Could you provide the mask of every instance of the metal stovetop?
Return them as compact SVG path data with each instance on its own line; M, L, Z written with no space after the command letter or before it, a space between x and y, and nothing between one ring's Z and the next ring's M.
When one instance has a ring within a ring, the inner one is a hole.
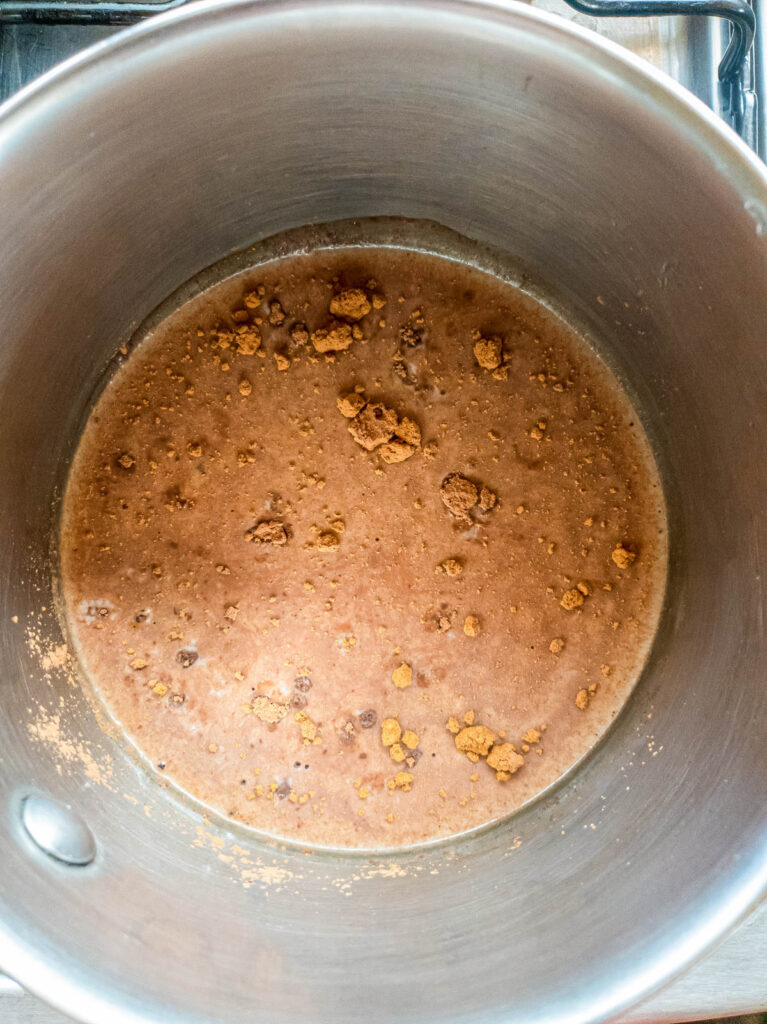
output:
M560 0L533 0L534 5L575 21L624 46L666 72L699 97L734 128L763 159L767 159L767 0L753 0L756 26L753 50L742 60L737 45L748 41L750 13L742 11L747 0L570 0L577 13ZM70 55L120 30L120 25L174 5L181 0L95 2L60 0L0 0L0 102ZM710 954L663 990L621 1018L621 1023L690 1021L767 1010L767 903L763 904ZM0 1024L65 1024L65 1019L0 975ZM653 11L664 17L628 16L631 12L647 13ZM719 67L730 43L729 66ZM733 41L728 17L737 19ZM683 9L687 16L670 13Z

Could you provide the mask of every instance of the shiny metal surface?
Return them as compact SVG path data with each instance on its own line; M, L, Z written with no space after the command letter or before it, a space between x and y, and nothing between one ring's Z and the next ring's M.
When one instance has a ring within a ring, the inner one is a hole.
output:
M21 823L28 837L41 852L68 866L77 867L89 865L94 861L97 852L94 836L82 818L70 807L43 795L34 794L26 797L20 802L19 811Z
M755 0L755 9L757 13L757 27L755 39L755 50L753 59L754 71L754 89L756 97L759 143L758 152L762 159L767 161L767 9L763 0Z
M767 1008L767 980L764 976L764 965L767 960L767 906L755 912L728 936L719 947L661 991L627 1010L612 1020L612 1024L678 1024L685 1021L708 1021L712 1018L730 1017L730 1024L764 1024L763 1016L732 1020L732 1014L750 1014ZM5 1024L69 1024L73 1018L64 1016L16 987L14 995L5 991L0 977L0 1020Z
M758 21L754 55L750 55L736 81L719 82L716 70L736 40L730 38L730 27L714 18L692 0L692 7L700 16L635 17L633 11L642 0L616 0L631 6L632 13L626 26L600 13L596 4L592 14L580 14L574 19L625 45L668 72L715 110L764 160L767 150L767 109L759 98L763 93L764 24ZM113 33L120 25L131 24L151 14L180 5L178 0L150 0L146 3L95 0L94 4L67 0L32 0L28 3L0 0L0 102L69 54ZM538 0L537 6L573 18L573 9L562 0Z
M743 89L733 90L718 80L717 67L723 58L728 42L728 28L715 20L676 17L662 18L636 18L620 21L574 13L563 0L532 0L533 6L562 16L626 47L672 77L700 99L732 127L739 122L744 140L764 159L767 154L767 106L760 100L759 69L764 76L765 32L765 19L757 17L757 31L754 54L749 60ZM733 102L742 102L745 108L741 115L732 109ZM753 82L750 77L752 62L757 64Z
M763 167L701 107L625 53L516 4L455 2L270 4L240 0L164 16L93 51L7 107L0 121L0 189L5 250L0 261L0 329L0 507L5 528L0 541L0 654L5 668L0 726L0 965L25 985L85 1022L357 1022L362 1007L369 1022L586 1022L614 1015L686 966L753 906L767 886L767 760L763 581L767 543L764 397L767 386L767 180ZM510 822L457 842L380 857L304 853L206 822L162 792L99 729L85 701L64 678L43 671L25 641L25 622L57 639L46 570L52 524L51 505L91 391L115 348L164 297L202 267L259 238L302 223L373 214L430 218L506 252L592 332L635 396L659 453L671 512L673 562L668 607L648 671L609 737L575 776ZM22 788L35 785L77 808L100 838L99 864L74 874L23 850L11 811ZM41 713L87 747L90 759L64 759L34 732Z
M21 996L26 994L20 985L6 975L0 973L0 1009L4 1010L0 1018L5 1021L10 1013L11 1000L15 1004L16 1000ZM31 998L28 994L25 1002L29 1002ZM13 1009L18 1008L14 1004Z
M670 17L664 18L639 18L627 20L602 19L574 12L563 0L532 0L533 8L556 14L571 22L594 32L601 37L621 45L673 78L713 109L716 89L717 66L722 54L717 54L712 47L713 29L719 28L712 20Z
M759 0L567 0L568 5L602 25L618 18L653 22L673 17L679 22L709 21L706 32L722 51L717 60L719 72L715 86L718 112L752 149L765 158L767 121L759 100L763 82L760 52L751 52L756 27L760 29L755 44L763 46L763 26L758 23ZM99 0L0 0L0 100L15 90L6 80L28 72L29 68L10 67L10 77L5 66L17 43L29 38L28 27L33 26L36 39L46 26L69 29L74 25L90 29L100 26L113 28L138 22L149 16L181 6L191 0ZM662 50L669 45L669 34L661 31L659 40ZM39 55L33 50L36 64ZM58 47L60 33L55 38ZM718 18L719 25L712 24Z
M764 1024L764 1013L767 1008L767 980L764 969L767 958L767 906L762 905L715 950L665 989L621 1015L620 1024L676 1024L681 1021L699 1021L709 1018L762 1012L762 1016L736 1024Z

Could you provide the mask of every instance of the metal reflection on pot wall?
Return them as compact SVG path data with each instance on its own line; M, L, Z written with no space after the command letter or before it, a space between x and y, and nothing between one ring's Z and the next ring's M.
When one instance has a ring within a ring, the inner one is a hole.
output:
M361 1004L373 1024L399 1016L424 1021L595 1021L638 998L697 955L762 894L767 880L764 792L767 769L762 590L765 553L764 305L767 243L753 212L765 207L766 172L739 142L669 81L589 34L511 4L455 2L270 4L240 0L171 13L92 52L7 106L0 121L0 187L5 201L0 320L0 500L5 528L0 544L3 585L0 825L0 964L29 987L86 1022L357 1020ZM607 739L573 778L509 822L459 841L391 856L307 855L198 818L154 787L95 721L84 698L64 678L49 578L52 503L93 390L111 355L142 318L185 280L236 248L303 223L382 214L431 219L506 252L596 337L640 406L664 471L672 524L672 576L663 628L637 693ZM20 846L10 811L33 786L74 807L99 839L97 864L68 874Z
M708 84L716 94L710 103L731 125L751 148L764 157L767 131L767 120L761 108L767 100L764 94L764 72L759 54L751 52L756 26L755 12L747 0L562 0L572 8L584 15L598 19L657 17L721 19L730 27L729 38L722 42L722 53L718 69L719 85ZM4 0L0 12L0 24L48 26L88 26L92 29L130 25L146 18L178 8L191 0L160 0L156 2L96 0ZM717 47L709 25L709 42L706 59L714 59ZM673 76L679 80L679 67L675 65ZM661 37L668 37L669 33L660 29ZM43 57L49 67L55 62ZM641 54L647 59L648 55L644 49ZM696 76L702 70L696 66Z

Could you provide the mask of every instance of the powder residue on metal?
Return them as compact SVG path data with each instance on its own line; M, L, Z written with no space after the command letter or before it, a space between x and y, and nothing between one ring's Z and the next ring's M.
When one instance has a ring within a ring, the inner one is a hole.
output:
M32 740L47 746L57 759L56 767L57 773L62 774L64 764L81 766L85 775L90 781L105 785L112 775L112 767L111 758L105 753L100 755L98 761L84 740L68 735L60 713L50 713L40 709L36 717L27 727L28 734Z

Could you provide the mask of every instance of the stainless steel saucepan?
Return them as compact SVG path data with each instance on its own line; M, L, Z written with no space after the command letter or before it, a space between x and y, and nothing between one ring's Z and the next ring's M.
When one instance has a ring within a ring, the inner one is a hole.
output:
M88 1024L214 1024L583 1022L604 1019L659 985L701 953L760 899L767 887L767 656L764 597L767 574L767 181L764 167L711 114L667 78L589 33L503 0L227 0L169 14L88 51L19 95L0 116L0 966L34 992ZM512 819L464 839L394 854L311 853L262 841L173 799L101 730L60 649L49 572L58 493L88 402L110 356L140 321L183 282L224 255L289 227L374 214L430 219L506 253L590 331L633 395L658 453L669 507L672 557L667 607L650 662L627 708L605 740L573 776Z

